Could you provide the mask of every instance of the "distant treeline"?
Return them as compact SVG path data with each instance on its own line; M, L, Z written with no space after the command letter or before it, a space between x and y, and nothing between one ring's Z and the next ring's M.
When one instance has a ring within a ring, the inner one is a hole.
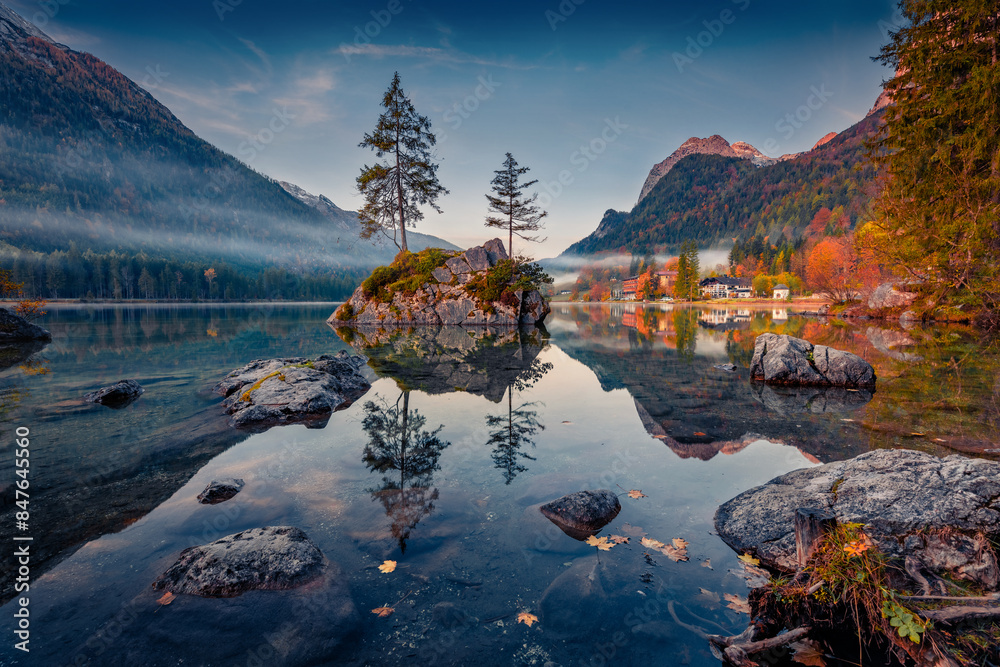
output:
M368 274L370 270L358 268L334 268L326 272L311 270L296 271L281 267L240 267L225 263L194 260L177 261L120 251L98 253L88 250L82 253L73 245L69 250L44 253L0 246L0 268L9 271L14 281L22 283L25 296L37 298L211 300L345 300Z

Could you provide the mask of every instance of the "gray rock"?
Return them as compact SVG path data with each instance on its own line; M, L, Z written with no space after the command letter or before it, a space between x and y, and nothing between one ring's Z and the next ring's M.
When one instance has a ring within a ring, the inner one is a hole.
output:
M477 246L468 249L462 256L469 265L473 271L483 271L488 270L491 266L488 253L484 247Z
M207 597L235 597L252 590L285 590L299 587L319 577L323 572L324 556L299 528L282 526L251 529L227 536L209 544L185 549L174 564L153 583L153 589Z
M445 262L445 266L454 274L460 276L463 274L471 273L472 269L462 256L454 257Z
M126 407L137 399L144 393L144 389L136 380L126 379L107 387L85 394L83 398L87 402L101 404L114 409L120 409Z
M502 241L497 237L486 242L483 247L486 250L491 266L495 266L500 261L510 259Z
M0 308L0 342L21 341L51 341L51 334L46 330L34 324L5 308Z
M540 620L547 633L551 633L558 638L578 637L582 639L601 627L602 623L621 622L619 617L609 617L599 612L606 607L608 596L605 590L603 580L603 570L597 557L593 556L576 561L568 570L556 577L544 592L540 601Z
M873 310L888 309L902 307L907 308L912 305L918 297L917 293L898 291L893 283L884 283L877 288L872 294L868 302L868 307Z
M324 355L313 361L298 357L255 361L232 372L215 387L215 391L227 397L224 402L232 426L251 431L261 431L276 425L303 423L308 427L324 427L331 413L347 407L370 389L370 384L360 370L365 360L360 357L351 357L342 351L336 355Z
M876 383L875 368L856 355L824 346L816 346L805 340L785 335L766 333L757 337L750 372L751 379L773 384L831 386L874 389Z
M550 313L551 309L548 304L538 291L532 290L521 295L521 304L519 324L524 325L540 325Z
M612 521L622 509L616 494L606 488L593 491L587 490L569 494L544 505L539 508L541 513L575 539L583 540Z
M219 480L212 480L206 487L197 497L198 501L202 504L217 504L230 499L239 493L245 484L243 479L231 478Z
M979 536L995 541L1000 535L1000 463L954 456L941 459L925 453L906 450L876 450L846 461L791 472L743 493L720 506L715 517L716 528L723 540L737 552L751 552L772 568L789 571L796 569L794 514L797 508L813 507L832 511L841 522L865 523L865 531L885 553L899 557L912 555L927 565L976 582L989 588L996 588L998 576L994 549Z
M728 362L727 364L722 364L714 365L713 368L724 371L732 373L737 371L737 366Z
M0 371L23 363L29 360L33 355L46 347L47 341L33 340L35 341L0 341Z
M441 283L450 283L454 275L449 268L443 266L435 269L432 273L433 277Z

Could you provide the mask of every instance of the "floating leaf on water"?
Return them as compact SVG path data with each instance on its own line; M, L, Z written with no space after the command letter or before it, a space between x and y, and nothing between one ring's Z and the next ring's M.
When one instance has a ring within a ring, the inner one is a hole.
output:
M825 667L827 664L823 653L817 644L811 640L801 640L788 645L793 652L792 659L796 663L810 667Z
M696 436L704 436L707 434L703 432L694 432L693 435Z
M723 598L729 603L727 607L740 613L750 614L750 610L748 600L737 595L728 593L724 593Z
M530 628L532 624L538 622L538 617L528 612L520 612L517 616L517 623L523 623Z
M594 546L601 550L608 551L616 544L609 541L608 537L597 538L596 536L589 536L585 542L589 545Z
M662 549L665 545L664 543L657 540L646 537L644 537L640 540L640 544L644 547L658 550Z
M626 536L620 535L613 535L615 534L609 536L610 541L616 544L628 544L630 538Z
M377 567L382 573L390 573L395 570L397 566L397 562L393 560L387 560Z
M713 569L711 564L711 560L709 559L705 559L701 564L702 567L705 567L709 569Z
M636 499L640 498L647 497L641 490L633 489L627 493L629 498Z
M744 553L738 557L740 561L746 564L754 566L759 566L761 561L748 553Z
M646 534L644 530L640 527L634 526L628 523L624 523L620 528L621 532L631 537L642 537Z
M172 603L175 598L175 593L167 591L164 595L157 599L157 603L161 605L168 605Z
M384 618L390 616L395 612L394 608L385 606L372 609L371 612L381 618Z

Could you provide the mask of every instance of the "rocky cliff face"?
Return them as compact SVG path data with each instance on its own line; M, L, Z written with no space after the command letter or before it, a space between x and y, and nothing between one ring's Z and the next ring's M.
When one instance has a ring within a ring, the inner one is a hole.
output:
M704 139L692 137L683 144L666 159L652 168L643 186L639 198L639 202L651 191L658 181L672 169L675 164L688 155L697 154L708 154L742 158L751 160L756 167L777 162L778 158L771 158L763 154L753 146L745 142L736 142L731 144L718 134Z
M438 325L509 326L541 324L551 309L538 291L517 289L511 284L503 285L504 269L508 269L511 263L501 240L494 239L481 246L472 248L449 258L418 286L411 286L413 291L398 289L389 293L382 293L367 282L355 290L350 300L338 309L327 321L334 326ZM496 299L484 295L496 294ZM371 277L376 278L380 269Z

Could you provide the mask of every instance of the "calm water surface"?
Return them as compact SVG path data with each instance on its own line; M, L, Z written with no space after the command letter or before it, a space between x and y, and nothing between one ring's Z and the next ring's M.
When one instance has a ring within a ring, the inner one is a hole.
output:
M712 515L722 501L785 472L889 446L996 457L1000 358L994 344L966 327L902 328L810 319L784 309L672 309L667 306L555 304L545 332L481 332L449 328L339 335L324 324L331 306L124 308L53 308L42 324L54 333L53 344L0 372L0 438L4 535L14 524L13 429L31 428L31 654L15 652L5 631L0 664L47 665L91 664L604 665L719 665L695 630L731 634L744 630L748 617L727 607L725 593L745 597L749 589L738 559L713 532ZM285 425L253 436L231 430L210 387L231 370L257 358L316 355L342 350L366 354L372 390L321 428ZM303 529L331 562L329 578L301 589L214 600L182 596L163 606L149 585L186 549L251 527L288 524ZM774 390L749 384L747 370L755 337L768 330L854 351L875 365L879 378L877 393ZM622 511L600 534L631 538L604 553L564 534L539 513L537 505L584 488L610 488L621 495ZM126 377L138 379L147 393L119 412L81 402L81 394ZM200 505L195 497L213 478L241 477L247 484L234 499L217 505ZM641 536L689 541L687 563L639 546ZM334 580L346 582L361 621L352 629L337 621L345 602ZM4 629L15 611L13 560L3 570ZM410 434L408 452L392 436L405 426ZM540 617L531 628L516 621L521 611ZM376 569L385 559L399 562L392 574ZM369 611L385 605L396 610L386 619ZM714 367L734 363L736 373Z

